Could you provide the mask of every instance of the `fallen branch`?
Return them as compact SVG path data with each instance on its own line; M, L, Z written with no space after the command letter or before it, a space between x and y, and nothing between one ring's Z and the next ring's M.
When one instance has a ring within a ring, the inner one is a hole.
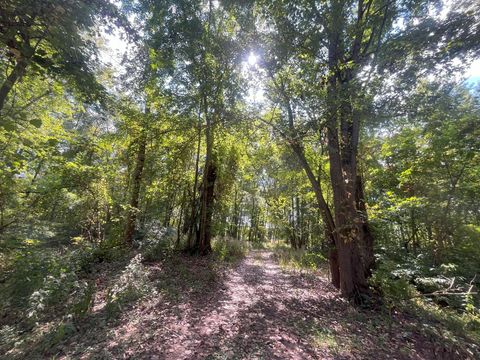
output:
M430 296L438 296L457 295L474 295L478 294L478 292L474 292L469 291L465 292L435 292L431 293L423 294L416 295L409 298L408 299Z
M436 291L431 293L423 294L416 295L409 298L408 299L431 296L439 296L460 295L476 295L479 293L477 292L472 292L472 290L474 286L474 282L476 278L477 274L475 274L475 275L468 285L470 285L468 291L464 292L453 292L449 290L451 290L453 286L455 281L455 276L452 280L452 281L447 289Z

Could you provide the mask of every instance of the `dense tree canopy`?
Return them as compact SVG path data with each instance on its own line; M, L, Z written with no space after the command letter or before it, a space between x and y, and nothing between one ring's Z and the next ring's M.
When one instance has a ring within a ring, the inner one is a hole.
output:
M30 247L43 241L58 248L76 279L95 262L111 261L118 255L142 253L147 262L166 258L169 251L183 251L196 259L212 253L223 258L236 248L285 246L300 257L302 265L326 261L328 277L341 296L363 307L387 306L391 312L397 303L424 296L429 303L447 307L452 313L472 316L478 333L480 299L477 294L480 251L480 89L462 75L480 55L480 4L475 0L298 0L223 0L91 0L3 0L0 5L0 262L0 286L5 288L0 318L10 311L17 317L29 311L36 316L31 304L45 280L66 272L53 253ZM110 67L105 59L113 56L108 37L126 47L120 63ZM61 283L67 297L80 291ZM133 273L141 263L132 261ZM91 283L81 291L94 291ZM83 258L74 260L78 250Z

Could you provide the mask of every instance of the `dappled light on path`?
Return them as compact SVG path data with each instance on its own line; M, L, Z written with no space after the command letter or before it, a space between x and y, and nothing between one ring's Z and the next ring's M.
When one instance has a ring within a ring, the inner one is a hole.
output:
M284 313L290 310L288 301L296 298L311 298L317 296L308 286L293 288L292 277L280 271L279 266L273 263L270 258L271 254L266 252L258 252L248 258L229 275L215 299L201 311L190 311L189 323L185 324L189 330L176 338L173 343L166 342L163 349L165 357L174 359L181 355L203 358L209 355L229 358L233 357L302 358L314 357L315 353L306 340L295 331L293 322L289 324Z
M86 328L78 333L65 347L64 358L198 359L373 359L384 358L407 359L430 359L421 352L435 353L435 345L431 345L416 331L407 332L409 319L401 318L386 322L384 314L358 311L342 299L321 273L287 271L278 265L272 253L264 250L251 252L245 259L228 271L219 271L209 259L179 256L170 263L149 264L149 277L159 291L137 302L134 306L125 308L120 318L105 324L96 323L96 329ZM439 358L449 359L448 353L440 354ZM96 313L97 321L102 314Z

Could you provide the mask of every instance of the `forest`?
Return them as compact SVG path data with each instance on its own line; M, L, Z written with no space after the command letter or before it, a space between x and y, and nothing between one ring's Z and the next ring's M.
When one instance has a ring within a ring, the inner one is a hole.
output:
M480 359L480 66L480 1L474 0L0 0L0 359Z

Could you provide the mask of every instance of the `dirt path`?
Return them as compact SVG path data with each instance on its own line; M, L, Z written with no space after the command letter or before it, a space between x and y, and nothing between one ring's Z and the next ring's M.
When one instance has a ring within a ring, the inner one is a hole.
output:
M441 348L418 332L405 317L386 321L385 315L359 312L339 297L326 278L318 274L305 274L281 269L270 251L252 251L243 261L220 277L212 276L215 272L201 260L185 257L176 258L176 266L152 267L150 277L163 286L159 294L142 300L124 311L120 319L115 323L103 322L97 317L60 349L59 358L110 359L114 358L141 359L361 359L449 359L452 354Z
M165 358L170 359L204 358L208 356L222 358L237 358L302 359L317 358L319 354L301 334L301 323L305 321L310 302L321 299L328 300L299 275L283 272L273 259L273 254L265 251L257 251L251 253L227 278L222 288L200 312L188 311L181 316L178 325L178 336L166 344L160 343L159 349Z

